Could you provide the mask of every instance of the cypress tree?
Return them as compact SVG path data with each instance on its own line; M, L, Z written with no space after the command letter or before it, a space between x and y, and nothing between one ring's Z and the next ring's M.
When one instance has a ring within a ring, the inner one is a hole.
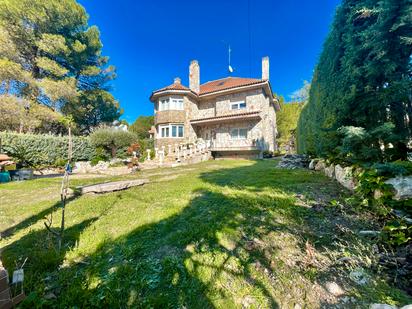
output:
M379 1L367 0L345 0L337 11L330 33L326 41L313 78L309 101L302 112L298 128L298 151L324 156L334 156L344 154L344 158L366 160L392 160L406 158L407 144L411 136L412 97L411 66L412 40L412 0L383 0ZM346 135L361 131L338 129L344 127L356 127L363 128L365 133L363 142L370 153L358 153L359 148L348 149L350 138Z

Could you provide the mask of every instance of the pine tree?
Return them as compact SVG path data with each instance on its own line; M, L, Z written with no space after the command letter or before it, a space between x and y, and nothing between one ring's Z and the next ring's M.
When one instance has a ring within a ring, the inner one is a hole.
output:
M91 107L83 119L80 114L73 115L79 125L83 126L90 117L90 113L96 112L95 118L113 121L120 116L119 104L108 92L109 88L107 83L115 77L115 68L108 65L108 58L101 55L102 45L97 27L88 27L88 17L83 7L74 0L62 0L58 1L50 0L0 0L0 74L1 80L0 95L17 97L29 107L34 104L41 104L47 106L56 111L74 113L78 104ZM103 109L101 101L95 100L97 91L101 97L105 97ZM107 110L111 111L104 117L100 116Z

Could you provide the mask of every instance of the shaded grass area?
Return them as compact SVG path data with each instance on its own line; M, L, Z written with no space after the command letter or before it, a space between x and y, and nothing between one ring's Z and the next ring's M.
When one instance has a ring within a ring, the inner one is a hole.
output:
M310 308L339 306L348 307L366 307L372 302L383 302L401 305L411 301L406 295L386 283L385 278L373 264L373 241L357 238L356 230L370 228L369 218L350 213L335 206L347 193L327 178L309 171L276 169L274 161L243 161L212 161L186 167L146 171L127 178L150 178L151 184L111 194L82 196L72 200L67 206L65 244L63 252L55 251L55 241L44 229L42 217L50 212L58 202L59 179L42 179L20 183L13 183L2 186L0 229L6 237L1 241L3 262L12 270L15 260L29 257L26 272L26 290L31 293L24 307L73 307L212 308L262 308L292 307L297 304ZM367 284L361 285L349 279L349 272L360 267L368 277ZM344 296L337 297L326 290L325 285L327 281L337 282L346 292ZM101 178L73 180L72 186L102 182ZM339 262L345 256L362 262L344 264ZM103 180L118 180L118 176Z

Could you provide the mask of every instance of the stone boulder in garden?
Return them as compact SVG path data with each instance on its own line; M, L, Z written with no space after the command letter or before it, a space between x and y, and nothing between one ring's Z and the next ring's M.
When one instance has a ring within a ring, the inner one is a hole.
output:
M404 200L412 198L412 176L407 176L405 177L401 176L397 176L399 177L391 178L385 181L385 183L391 185L394 189L395 196L394 197L395 200Z
M338 182L343 186L348 189L352 191L354 191L355 187L356 187L356 183L355 179L353 175L352 168L350 167L343 167L338 164L338 165L335 166L335 177Z

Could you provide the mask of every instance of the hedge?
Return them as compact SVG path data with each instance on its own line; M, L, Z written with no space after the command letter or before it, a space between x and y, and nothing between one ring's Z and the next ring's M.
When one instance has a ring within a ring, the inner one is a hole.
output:
M2 145L2 150L23 166L30 166L35 167L60 165L67 160L68 152L68 136L57 136L46 134L41 135L31 134L25 134L6 132L0 132L0 137ZM88 137L79 137L75 136L72 138L73 142L73 161L82 161L91 160L95 154L95 150Z

